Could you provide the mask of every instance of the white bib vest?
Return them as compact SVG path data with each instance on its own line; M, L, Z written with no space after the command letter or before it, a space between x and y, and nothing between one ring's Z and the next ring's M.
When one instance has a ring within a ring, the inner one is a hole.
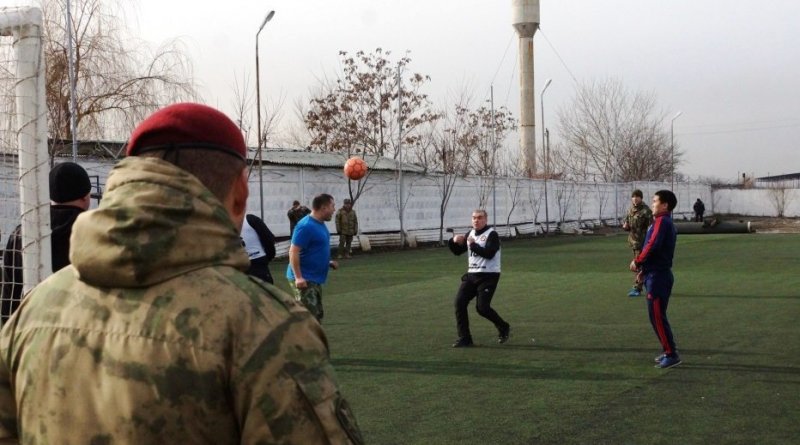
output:
M241 237L245 245L245 249L248 255L251 260L266 256L266 253L255 230L250 225L247 220L247 218L244 218L241 235Z
M498 250L493 258L489 259L480 256L474 253L468 247L468 273L501 273L501 251L499 248ZM468 236L475 238L475 243L484 248L488 240L489 235L494 232L494 228L490 228L478 236L475 233L475 229L471 230Z

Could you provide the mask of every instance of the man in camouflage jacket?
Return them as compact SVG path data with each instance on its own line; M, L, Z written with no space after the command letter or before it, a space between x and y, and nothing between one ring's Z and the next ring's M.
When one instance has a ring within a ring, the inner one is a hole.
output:
M633 258L637 257L641 251L647 230L653 219L652 211L647 205L643 204L643 192L637 189L632 192L631 199L631 205L625 218L623 225L623 229L629 232L628 237L628 242L633 252ZM633 297L641 295L643 288L642 280L638 272L635 277L633 286L627 295Z
M336 229L339 236L338 253L338 258L350 258L352 251L351 245L353 238L358 232L358 220L356 212L353 208L351 199L344 199L342 208L337 211L335 218Z
M250 263L238 237L247 200L246 148L238 128L219 111L197 104L178 104L160 110L139 125L128 142L128 156L109 173L106 193L98 209L81 214L73 228L72 263L33 289L0 333L0 443L75 444L346 444L363 442L352 412L338 390L331 365L325 335L312 315L279 289L244 274Z

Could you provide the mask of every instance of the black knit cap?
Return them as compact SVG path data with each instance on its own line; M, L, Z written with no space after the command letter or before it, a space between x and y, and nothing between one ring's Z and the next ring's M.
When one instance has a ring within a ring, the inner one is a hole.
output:
M86 196L91 190L91 184L90 179L85 169L76 163L72 162L63 162L55 166L49 173L49 180L50 200L57 203L62 203L72 201Z

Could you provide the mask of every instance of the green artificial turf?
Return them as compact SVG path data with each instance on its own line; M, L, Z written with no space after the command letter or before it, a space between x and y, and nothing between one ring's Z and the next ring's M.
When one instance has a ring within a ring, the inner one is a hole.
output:
M648 321L645 298L627 298L633 275L626 270L631 256L623 236L534 239L503 241L503 274L492 306L512 325L511 338L506 345L496 344L496 329L470 306L470 323L477 348L451 349L455 336L453 301L467 258L454 256L444 247L356 255L331 274L324 290L326 332L341 389L353 406L368 444L644 444L797 443L800 438L800 235L747 234L739 235L680 235L678 240L674 270L676 280L668 313L684 364L668 370L655 369L653 359L661 350ZM285 262L272 265L280 285Z

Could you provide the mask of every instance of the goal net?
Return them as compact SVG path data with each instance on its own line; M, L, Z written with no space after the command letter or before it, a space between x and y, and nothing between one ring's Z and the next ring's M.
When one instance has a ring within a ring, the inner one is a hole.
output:
M0 313L4 320L9 314L13 288L21 289L23 294L51 273L49 198L48 175L49 169L47 145L47 117L45 99L45 68L42 49L42 13L36 7L0 7L0 247L3 251L3 272L0 276L2 288ZM9 235L19 226L20 239L19 243L8 243ZM21 265L16 261L14 257L21 258Z

